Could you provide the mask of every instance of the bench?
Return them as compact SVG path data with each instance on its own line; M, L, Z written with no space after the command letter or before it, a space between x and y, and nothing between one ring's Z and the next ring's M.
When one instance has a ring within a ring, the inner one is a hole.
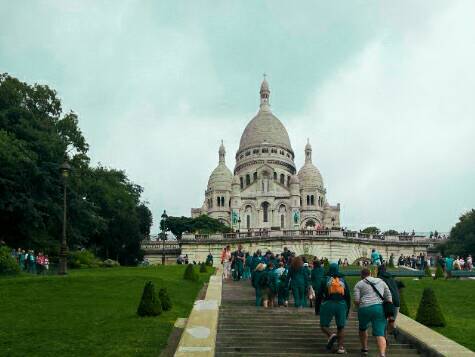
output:
M451 275L453 277L475 277L475 271L461 270L452 270Z

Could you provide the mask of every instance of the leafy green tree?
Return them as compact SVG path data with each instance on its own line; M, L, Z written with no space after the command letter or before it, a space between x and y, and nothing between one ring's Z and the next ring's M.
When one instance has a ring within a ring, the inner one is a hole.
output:
M367 227L362 230L362 233L370 234L375 235L380 233L380 229L376 227L372 226L368 227Z
M163 311L167 311L171 309L172 307L172 303L167 290L166 288L160 288L159 292L159 296L161 303Z
M385 230L384 235L389 236L395 236L399 235L398 231L394 230L395 229L391 229L386 231Z
M407 316L410 316L410 314L405 298L404 290L402 289L401 288L399 292L400 300L400 313L401 313Z
M11 251L8 247L4 246L0 246L0 276L3 275L14 275L19 273L20 271L19 265L16 260L12 257L11 252Z
M161 229L165 231L170 231L179 241L182 237L183 233L199 233L204 234L223 233L227 233L232 231L230 227L227 226L220 221L216 219L210 217L206 215L202 215L196 218L182 217L178 217L168 216L167 219L161 222Z
M444 273L442 268L438 263L436 269L435 273L434 280L441 279L445 278L444 277Z
M193 281L197 281L199 280L199 276L195 269L194 268L193 264L188 264L185 270L184 275L184 279L186 280Z
M78 116L73 112L63 113L60 100L55 91L46 86L26 84L6 74L0 74L0 228L0 239L13 247L40 249L52 257L58 253L62 224L62 205L63 183L59 170L66 157L72 167L72 173L68 180L68 243L71 249L86 247L102 258L112 257L124 264L132 264L141 258L140 241L149 236L152 219L151 212L140 199L142 188L130 182L123 171L90 166L87 154L89 147L79 127Z
M470 254L475 255L475 208L462 215L456 225L451 229L448 241L445 245L444 253L448 254L463 255L465 256Z

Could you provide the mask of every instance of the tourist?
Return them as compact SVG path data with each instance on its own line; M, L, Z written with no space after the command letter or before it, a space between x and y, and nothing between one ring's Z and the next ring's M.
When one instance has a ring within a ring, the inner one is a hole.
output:
M327 276L321 284L317 294L315 311L320 314L320 323L321 329L328 339L326 347L330 351L337 340L338 344L337 354L345 354L344 341L344 330L350 309L351 304L350 289L346 281L340 273L336 263L330 263L329 270ZM337 328L337 334L332 333L329 328L334 317Z
M288 288L286 284L287 276L287 270L284 265L284 262L283 257L282 259L279 263L278 269L277 267L274 272L279 278L279 282L278 286L279 286L277 294L278 302L278 306L287 306L288 304Z
M320 289L320 285L321 285L324 273L324 269L321 263L317 258L313 262L313 269L312 269L310 281L311 281L311 285L314 291L316 298ZM317 311L316 307L316 303L315 306L315 311Z
M251 277L251 273L252 259L253 259L249 252L246 252L245 254L244 269L242 279L245 280L249 280Z
M453 270L461 270L461 267L460 258L457 256L455 260L453 262Z
M230 247L228 244L223 250L221 254L221 263L223 266L223 278L225 279L229 279L231 272L231 252Z
M189 263L189 259L187 253L184 258L184 262L187 266Z
M369 268L361 270L361 280L354 286L354 302L358 309L359 333L361 345L361 353L368 356L368 335L367 330L371 322L373 336L375 336L379 351L381 357L385 357L386 347L386 341L385 334L387 319L383 307L383 301L393 302L390 290L384 281L378 278L371 277Z
M267 273L269 276L269 285L267 290L268 302L268 307L271 308L275 306L275 299L278 294L279 289L280 285L280 276L275 267L273 263L271 261L267 267Z
M43 273L45 269L44 266L45 261L45 257L44 257L42 252L39 252L37 257L36 258L36 266L37 274L41 274Z
M36 273L36 258L33 250L30 250L28 256L28 272L34 274Z
M467 270L472 270L473 266L472 256L470 255L468 255L466 263L467 266Z
M347 258L345 258L343 262L343 266L346 267L350 266L349 265L349 262Z
M256 268L252 277L252 285L255 290L256 298L255 303L257 307L262 306L267 307L268 299L268 289L270 284L269 281L270 280L266 270L266 264L262 263L259 263Z
M234 273L234 280L237 281L241 280L243 273L245 261L245 255L243 251L242 250L242 246L240 243L237 250L233 253Z
M209 253L206 260L206 265L211 266L213 266L213 256L210 251Z
M380 255L373 247L371 255L371 264L375 266L379 266L381 263L380 259Z
M26 255L25 250L21 250L21 252L19 256L19 262L20 270L22 271L26 270Z
M450 278L452 275L453 266L454 260L452 257L449 256L445 258L445 265L446 279Z
M303 308L306 304L306 292L309 285L309 276L307 271L304 267L302 257L293 257L292 260L291 265L288 272L287 279L287 286L290 282L290 286L294 298L295 308Z
M44 267L47 272L49 269L49 260L48 255L45 255L44 260ZM147 259L146 258L147 265L149 264Z
M392 275L386 269L386 265L381 265L378 270L377 276L385 282L389 289L391 293L394 310L393 316L388 316L388 326L387 333L392 334L394 330L395 326L395 321L397 317L399 311L400 305L400 297L399 292L398 285Z

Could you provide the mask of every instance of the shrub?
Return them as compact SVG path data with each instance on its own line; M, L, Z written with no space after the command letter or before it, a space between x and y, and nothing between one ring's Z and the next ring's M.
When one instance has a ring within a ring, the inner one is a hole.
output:
M145 284L142 296L139 306L136 313L140 316L156 316L162 314L162 305L159 296L157 296L154 284L150 280Z
M422 298L419 305L416 317L416 321L430 327L442 327L446 325L445 319L443 315L437 300L433 288L425 288L423 292Z
M391 254L389 261L389 266L390 268L394 268L395 267L394 260L394 256Z
M410 313L407 304L405 300L404 294L404 290L402 288L399 292L400 300L400 308L399 312L407 316L410 316Z
M112 267L116 267L120 266L119 262L116 261L111 259L106 259L102 264L103 267L107 267L111 268Z
M10 249L8 247L4 246L5 247L0 247L0 275L12 275L17 274L21 271L20 270L19 266L16 260L12 257Z
M432 277L432 272L429 266L427 265L426 265L424 270L426 278L427 277Z
M171 309L172 307L172 303L169 296L166 288L160 288L159 293L159 298L161 302L162 309L163 311L167 311Z
M205 263L201 263L200 266L200 273L206 273L207 271L207 269Z
M83 250L79 251L73 251L69 253L68 258L68 263L71 268L90 268L99 267L101 264L100 260L91 252L87 250Z
M195 270L192 264L188 264L185 271L184 275L184 279L187 280L193 281L197 281L199 280L199 276Z
M444 273L442 268L438 263L437 266L435 274L434 279L439 279L444 278Z

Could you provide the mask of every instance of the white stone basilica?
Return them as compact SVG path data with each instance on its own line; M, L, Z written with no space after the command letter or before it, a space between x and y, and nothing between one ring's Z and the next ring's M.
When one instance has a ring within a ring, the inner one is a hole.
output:
M326 201L326 192L320 172L312 162L312 148L308 142L305 147L305 165L297 172L294 160L294 153L286 129L282 123L271 111L269 103L270 92L268 82L264 78L260 91L260 108L257 114L247 125L241 137L240 145L235 157L236 163L233 174L225 164L225 149L222 143L219 149L219 163L210 176L205 193L205 199L201 208L195 208L191 210L192 217L206 214L223 222L236 230L261 229L298 229L318 226L331 228L340 226L340 203L333 207Z

